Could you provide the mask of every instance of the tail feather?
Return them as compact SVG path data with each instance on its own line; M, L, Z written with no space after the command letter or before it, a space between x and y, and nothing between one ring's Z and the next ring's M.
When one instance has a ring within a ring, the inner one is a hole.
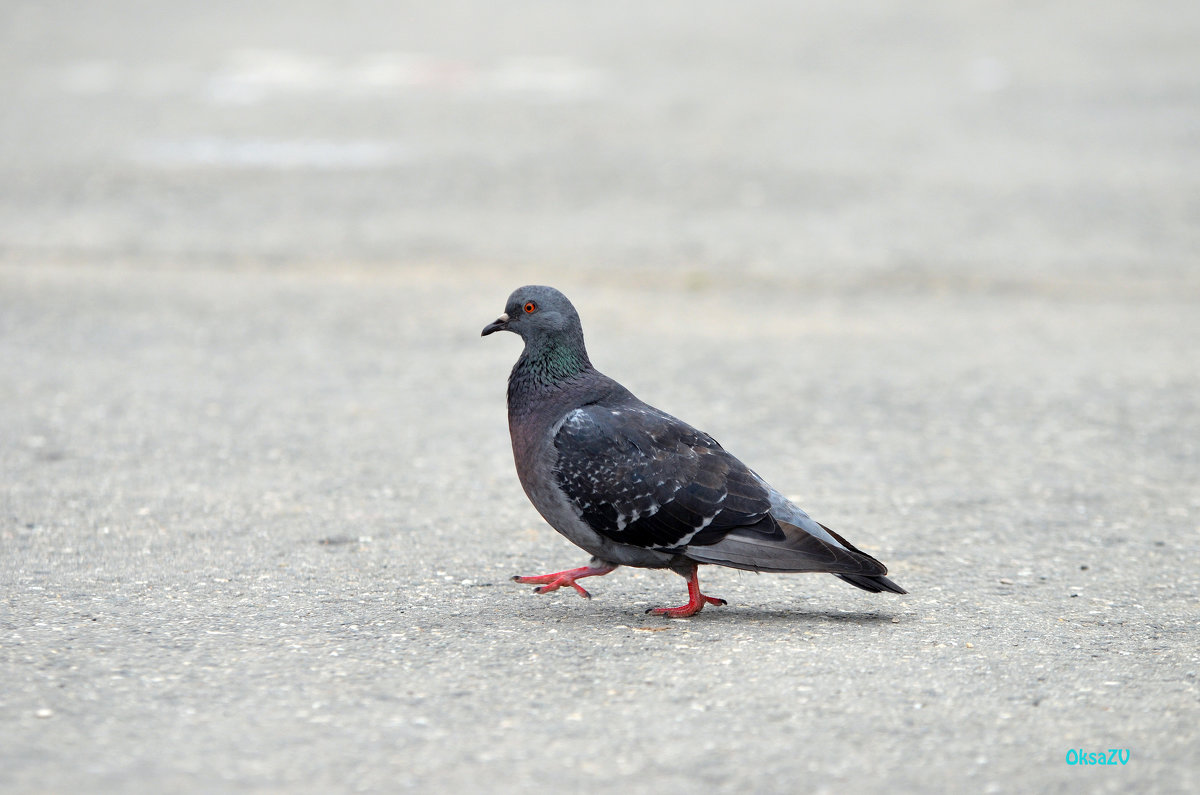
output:
M794 524L768 516L757 524L733 529L716 543L688 546L685 553L688 558L700 563L714 564L751 571L781 573L818 572L831 573L851 584L868 591L902 593L907 592L886 577L887 569L883 563L855 547L838 534L820 524L834 542L818 536Z
M703 545L689 545L685 554L698 562L722 565L756 571L785 572L826 572L870 576L886 574L887 569L882 563L849 545L840 546L813 535L798 526L766 516L758 524L735 528L715 543Z
M899 594L908 594L906 590L885 576L880 575L868 576L836 574L842 580L861 589L876 593L886 591ZM862 555L866 555L851 544L842 536L824 525L819 525L844 546ZM883 574L887 574L885 568Z
M837 573L835 576L854 586L870 592L877 593L886 591L898 594L904 594L909 593L887 577L881 575L873 576L850 575Z

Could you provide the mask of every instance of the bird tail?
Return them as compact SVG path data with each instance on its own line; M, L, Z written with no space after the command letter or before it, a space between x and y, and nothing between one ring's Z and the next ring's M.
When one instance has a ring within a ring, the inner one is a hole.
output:
M768 515L754 525L735 528L716 543L701 546L690 545L685 556L696 561L752 571L783 573L814 572L832 573L852 585L873 592L889 591L902 594L907 592L886 577L887 569L883 563L855 547L838 534L815 522L830 538L823 538L799 526Z
M872 576L852 575L837 573L838 578L854 586L873 593L878 593L886 591L898 594L907 594L907 591L886 576L878 575Z
M870 559L880 566L883 570L879 575L861 575L842 573L834 573L838 578L856 587L870 592L877 593L886 591L898 594L907 594L907 591L886 576L886 566L877 560L853 546L846 539L822 524L818 523L820 527L835 538L839 543L858 554Z

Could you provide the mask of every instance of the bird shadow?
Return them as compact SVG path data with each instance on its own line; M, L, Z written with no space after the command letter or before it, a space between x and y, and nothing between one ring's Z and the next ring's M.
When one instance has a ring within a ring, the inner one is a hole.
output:
M879 626L892 623L900 623L896 619L899 614L891 611L872 610L864 611L796 607L790 608L769 608L737 604L708 607L695 615L685 618L672 618L649 614L648 609L633 602L602 603L598 600L588 600L582 605L577 605L576 600L569 600L548 611L553 614L555 621L589 623L600 619L638 628L663 630L675 627L714 625L722 626L755 624L759 625L792 626L802 625L811 626ZM650 609L663 606L655 603Z
M895 615L889 612L870 611L818 610L721 606L708 608L689 618L670 618L647 614L644 610L618 606L599 608L593 604L593 609L579 613L578 618L582 621L593 621L600 617L646 629L714 625L726 626L731 625L822 626L838 625L849 626L878 626L894 623ZM559 618L570 620L567 613Z
M874 611L868 612L846 611L779 609L763 609L750 607L734 608L727 606L708 609L688 619L665 619L661 617L646 615L644 619L672 623L690 621L704 621L714 623L732 623L813 624L835 623L839 624L868 626L892 623L893 615Z

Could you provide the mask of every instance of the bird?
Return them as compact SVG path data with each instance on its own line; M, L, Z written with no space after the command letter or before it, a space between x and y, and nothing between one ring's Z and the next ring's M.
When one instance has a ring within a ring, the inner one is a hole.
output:
M708 605L726 605L727 601L700 592L698 566L716 565L757 572L825 572L868 592L908 593L886 576L886 566L810 516L705 433L637 398L629 389L595 369L587 354L580 316L565 294L549 286L527 285L512 292L501 315L482 329L481 337L505 330L521 336L525 346L510 374L507 389L508 424L518 479L532 505L554 529L592 556L587 566L541 575L512 577L515 582L538 585L534 592L544 594L569 586L584 598L592 598L578 580L609 574L620 566L670 570L686 579L689 600L681 606L650 608L646 613L671 618L690 618Z

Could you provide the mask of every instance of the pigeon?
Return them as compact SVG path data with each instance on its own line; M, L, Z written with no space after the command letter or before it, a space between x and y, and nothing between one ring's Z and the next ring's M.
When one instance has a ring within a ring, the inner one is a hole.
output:
M676 619L693 616L707 605L726 605L727 601L700 592L698 565L710 564L757 572L825 572L866 591L905 594L905 590L888 578L886 566L812 518L705 433L635 397L626 387L596 370L588 358L579 314L564 294L548 286L524 286L510 294L503 314L483 328L481 337L505 330L521 336L525 346L509 377L507 392L508 421L517 474L528 499L553 528L592 556L588 566L542 575L512 577L515 582L539 585L534 592L544 594L569 586L586 598L591 597L578 580L608 574L620 566L668 569L687 579L689 599L683 606L653 608L645 612Z

